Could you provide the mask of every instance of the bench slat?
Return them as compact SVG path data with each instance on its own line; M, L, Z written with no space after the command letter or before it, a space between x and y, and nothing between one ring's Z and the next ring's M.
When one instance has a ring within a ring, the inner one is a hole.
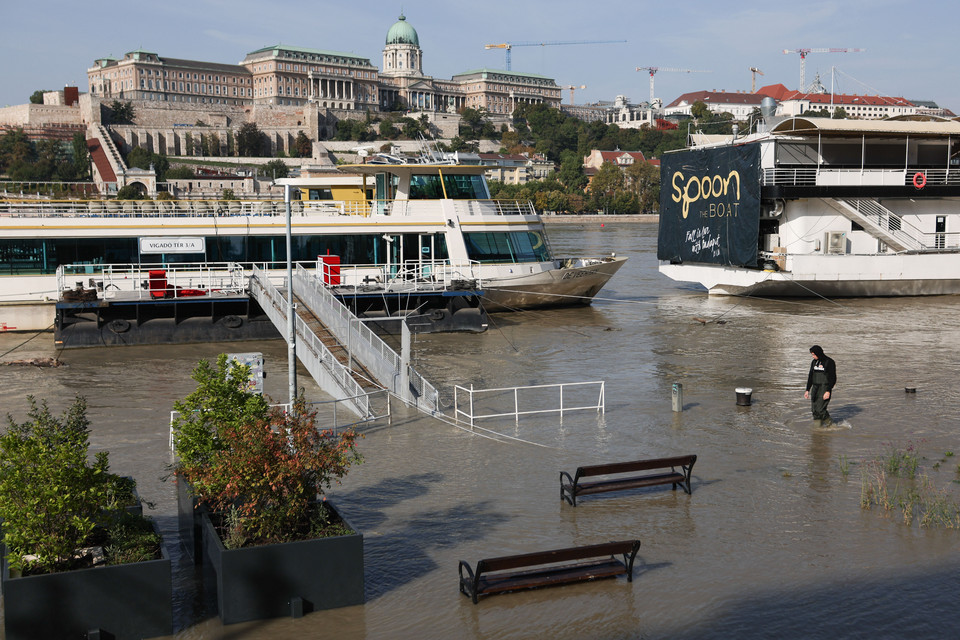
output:
M568 562L609 555L628 554L632 552L635 541L605 543L531 553L506 556L481 560L478 564L478 573L499 571L563 562Z
M548 569L506 574L498 574L482 577L479 582L478 589L480 593L496 593L521 589L549 586L596 579L614 577L625 574L627 570L625 565L621 561L607 560L598 562L566 566L561 569Z
M578 467L574 478L564 471L560 472L561 498L575 507L577 495L583 495L672 483L674 491L679 484L687 494L692 494L691 483L692 468L697 459L697 455L685 455L665 458L641 460ZM670 473L651 474L631 477L609 478L588 482L580 482L584 477L612 476L632 472L664 469L670 468Z

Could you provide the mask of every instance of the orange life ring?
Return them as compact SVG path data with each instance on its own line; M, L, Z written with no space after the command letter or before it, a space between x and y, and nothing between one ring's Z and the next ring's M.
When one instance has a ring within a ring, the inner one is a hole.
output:
M914 188L921 189L926 185L927 180L925 174L922 172L918 172L914 174L913 181Z

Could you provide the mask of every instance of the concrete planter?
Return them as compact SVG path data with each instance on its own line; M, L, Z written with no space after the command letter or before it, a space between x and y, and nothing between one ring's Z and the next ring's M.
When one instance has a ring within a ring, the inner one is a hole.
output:
M219 616L224 624L286 616L298 617L312 611L362 604L364 600L363 536L359 533L342 536L228 550L224 548L208 513L202 513L202 542L204 562L209 562L215 575ZM344 523L354 531L358 531L344 517ZM339 513L328 501L327 506Z
M172 591L171 562L164 551L161 559L120 565L113 565L56 573L11 578L6 556L7 551L3 546L2 576L5 640L34 640L38 638L74 638L97 637L119 640L166 636L172 634Z

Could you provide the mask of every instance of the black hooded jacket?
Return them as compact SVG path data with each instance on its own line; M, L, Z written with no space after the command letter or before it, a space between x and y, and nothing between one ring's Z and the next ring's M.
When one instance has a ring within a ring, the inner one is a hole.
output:
M833 359L825 355L821 347L815 345L809 350L817 357L811 363L806 385L806 390L809 391L813 384L813 376L815 371L823 371L827 377L827 391L832 391L837 381L836 365Z

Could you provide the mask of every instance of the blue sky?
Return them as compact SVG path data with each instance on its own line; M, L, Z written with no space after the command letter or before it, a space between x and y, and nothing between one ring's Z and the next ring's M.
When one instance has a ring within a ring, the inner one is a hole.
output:
M0 87L0 106L26 103L34 89L56 89L72 83L87 91L86 71L97 57L116 56L141 47L163 56L236 64L255 49L279 43L359 54L379 67L385 34L401 12L418 32L427 75L447 79L456 73L481 68L504 68L504 51L483 49L490 43L623 40L627 43L516 47L512 52L512 70L548 75L562 85L587 85L575 92L576 103L611 100L619 93L638 103L649 96L649 76L638 65L710 71L706 73L658 72L655 77L656 94L667 104L682 93L699 90L750 91L752 66L764 71L757 85L781 83L794 90L799 85L800 57L782 50L805 48L861 48L861 53L809 54L805 72L809 83L818 72L829 90L832 66L837 92L931 99L960 115L960 87L955 43L960 5L940 0L917 3L887 0L818 1L782 3L744 0L729 8L719 1L653 2L641 0L423 0L348 2L284 0L129 0L123 3L89 0L82 2L36 0L5 5L0 52L6 62Z

